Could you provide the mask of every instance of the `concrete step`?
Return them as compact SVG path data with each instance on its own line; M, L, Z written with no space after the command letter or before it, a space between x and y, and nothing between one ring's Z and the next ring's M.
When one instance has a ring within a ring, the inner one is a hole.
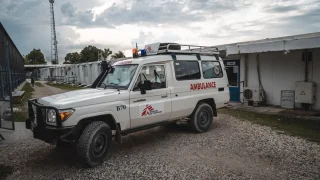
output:
M17 91L13 92L12 96L13 100L13 103L16 104L20 103L23 99L24 97L25 91Z

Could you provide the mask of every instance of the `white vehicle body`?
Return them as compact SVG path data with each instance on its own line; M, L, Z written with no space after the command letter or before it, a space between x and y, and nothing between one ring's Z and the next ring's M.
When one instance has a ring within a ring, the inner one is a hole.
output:
M149 56L140 58L121 61L114 64L114 66L124 64L137 64L138 67L131 83L127 90L120 90L120 92L116 89L102 89L104 88L78 90L56 95L45 97L38 100L39 103L46 106L52 106L58 109L67 109L71 108L75 110L73 114L68 119L62 123L63 128L77 125L79 121L86 118L109 114L112 115L116 122L120 124L121 130L133 128L163 121L167 121L180 119L188 117L193 111L200 100L204 99L213 98L217 108L225 107L229 100L228 82L224 66L221 58L217 59L213 56L201 56L201 61L196 60L196 56L188 55L177 55L177 60L172 60L171 55L158 55L156 56ZM200 79L179 81L175 77L174 63L178 63L182 60L187 61L194 61L199 62L200 72L202 72L201 62L202 61L219 61L223 72L223 78L203 79L203 72ZM139 91L132 91L137 80L142 67L146 65L163 65L165 68L166 84L166 88L151 90L142 95ZM159 108L160 113L152 115L142 116L141 112L147 105ZM209 88L201 87L203 83L215 83L215 88ZM190 88L195 84L201 86L195 90ZM223 88L225 91L218 91L219 88ZM121 106L126 108L119 109Z

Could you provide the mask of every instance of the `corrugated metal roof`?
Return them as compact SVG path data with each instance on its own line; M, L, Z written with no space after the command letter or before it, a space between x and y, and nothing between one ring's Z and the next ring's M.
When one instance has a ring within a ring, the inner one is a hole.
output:
M317 33L313 33L297 35L281 37L274 38L270 38L259 40L253 41L241 42L229 44L216 46L221 51L226 50L228 55L244 54L251 53L269 52L276 51L286 51L303 49L307 49L320 48L320 32L315 32Z

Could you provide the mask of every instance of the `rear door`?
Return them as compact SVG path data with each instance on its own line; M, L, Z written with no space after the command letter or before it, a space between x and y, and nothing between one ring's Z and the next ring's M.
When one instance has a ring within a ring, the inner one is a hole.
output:
M170 90L167 85L167 79L165 69L165 64L150 64L142 66L138 77L136 80L135 85L132 91L130 91L130 108L131 128L137 127L149 124L153 124L159 122L168 120L171 113L171 101ZM152 84L152 90L146 91L146 94L141 94L140 89L137 87L140 82L146 80L150 80Z
M199 100L208 99L214 99L217 108L224 107L229 100L229 95L228 82L226 74L224 68L222 60L218 60L211 56L201 56L202 60L198 61L195 56L186 56L180 55L176 57L178 60L173 62L174 69L172 74L174 74L173 81L174 84L171 90L172 104L172 113L170 119L178 119L186 117L192 114Z

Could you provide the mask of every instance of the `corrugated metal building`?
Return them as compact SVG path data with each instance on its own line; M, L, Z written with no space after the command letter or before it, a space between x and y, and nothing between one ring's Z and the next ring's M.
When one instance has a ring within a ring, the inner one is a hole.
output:
M66 64L53 66L48 68L44 68L40 69L40 79L43 80L47 80L47 78L49 78L53 77L58 81L62 82L66 82L74 84L91 85L101 72L101 61L94 61L96 62L92 62L77 64ZM121 58L123 59L112 60L112 62L121 61L119 60L129 59L127 58Z

